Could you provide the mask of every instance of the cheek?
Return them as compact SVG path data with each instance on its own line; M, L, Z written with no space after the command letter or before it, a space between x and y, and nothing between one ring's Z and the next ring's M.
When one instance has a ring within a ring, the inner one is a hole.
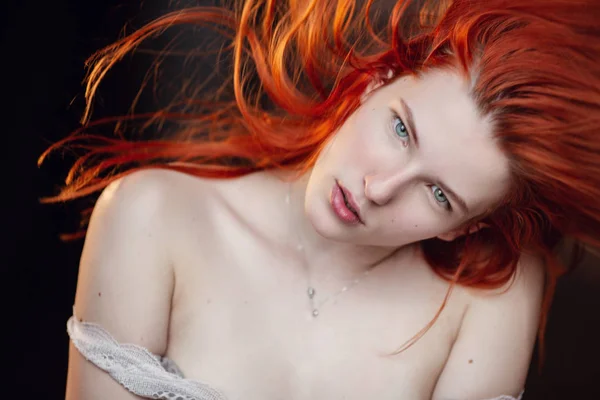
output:
M359 161L363 164L371 165L372 162L376 165L381 163L383 157L387 157L387 154L391 152L393 147L389 140L390 136L385 131L385 122L384 117L381 112L368 110L356 114L343 125L335 139L333 154L342 159L350 165Z
M341 162L351 164L359 160L368 163L372 160L381 163L383 157L397 157L395 144L388 129L391 122L388 108L376 102L360 108L348 118L331 139L324 150L324 157L328 162Z
M385 233L385 235L392 238L397 237L407 238L412 242L431 238L445 232L446 226L443 220L444 216L433 209L423 194L418 192L417 188L411 188L412 193L398 199L398 203L396 207L390 207L389 211L382 213L381 226Z
M412 236L426 236L433 233L435 229L435 224L428 213L421 209L416 209L409 212L394 214L388 221L388 225L389 229L396 233L409 234Z

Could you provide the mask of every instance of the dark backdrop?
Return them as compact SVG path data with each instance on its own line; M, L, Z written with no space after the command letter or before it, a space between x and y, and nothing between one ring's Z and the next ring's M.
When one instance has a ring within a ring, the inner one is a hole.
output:
M2 124L4 169L2 187L5 204L3 215L3 253L8 255L2 264L2 343L8 350L8 361L2 364L3 391L18 392L25 398L64 399L67 364L68 338L65 324L72 312L81 242L65 244L59 241L57 234L74 229L77 218L76 209L71 206L40 206L37 198L51 194L64 177L67 165L55 156L41 170L36 167L36 159L46 146L76 128L83 107L81 82L84 75L83 62L92 52L116 39L125 23L137 26L164 11L166 1L66 0L43 1L11 0L2 4L1 17L0 76L2 80ZM547 364L542 374L533 365L527 384L526 400L577 399L600 399L600 292L600 261L588 257L582 268L560 282L548 326ZM136 88L144 61L125 67L102 88L103 106L100 112L106 114L123 113Z

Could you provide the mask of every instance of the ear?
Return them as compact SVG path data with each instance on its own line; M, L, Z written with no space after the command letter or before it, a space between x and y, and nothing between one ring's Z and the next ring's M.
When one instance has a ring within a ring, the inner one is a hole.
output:
M450 242L454 240L458 237L465 235L464 228L461 227L437 236L438 239ZM471 234L476 232L484 228L489 226L487 223L480 222L470 227L467 234Z
M373 78L361 96L361 104L363 104L367 99L372 92L382 86L384 82L384 80L380 78ZM393 72L390 68L387 73L387 77L388 79L392 77L393 76Z

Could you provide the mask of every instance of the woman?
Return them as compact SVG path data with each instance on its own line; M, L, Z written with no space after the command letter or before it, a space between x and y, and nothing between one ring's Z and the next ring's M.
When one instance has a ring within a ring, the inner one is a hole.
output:
M196 98L151 116L151 122L167 119L179 124L175 138L142 142L76 135L52 147L80 143L89 151L74 166L62 193L46 201L66 201L103 190L91 217L82 256L73 317L67 322L71 340L67 399L257 399L520 399L537 332L542 346L545 322L556 279L565 270L555 258L555 249L567 237L597 247L600 228L600 80L599 3L591 1L483 1L395 2L386 28L378 34L369 17L380 4L372 2L246 0L232 12L219 8L193 8L167 15L95 55L86 93L90 104L101 79L116 62L145 39L175 24L212 24L231 39L234 99L228 102L217 97L201 102ZM252 73L258 78L259 90L250 90Z

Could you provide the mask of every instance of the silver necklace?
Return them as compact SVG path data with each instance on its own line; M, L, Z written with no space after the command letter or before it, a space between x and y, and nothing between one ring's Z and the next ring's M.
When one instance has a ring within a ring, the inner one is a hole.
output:
M309 270L306 260L306 256L302 242L299 234L296 233L298 241L296 248L298 251L302 252L302 262L306 271L307 279L307 285L306 294L308 297L311 309L311 314L313 318L318 317L323 306L331 300L348 291L361 282L362 279L369 274L372 268L370 268L365 271L357 278L337 291L318 302L316 300L317 291L311 284ZM290 183L287 195L285 200L288 205L289 213L291 217L291 201L292 183Z

